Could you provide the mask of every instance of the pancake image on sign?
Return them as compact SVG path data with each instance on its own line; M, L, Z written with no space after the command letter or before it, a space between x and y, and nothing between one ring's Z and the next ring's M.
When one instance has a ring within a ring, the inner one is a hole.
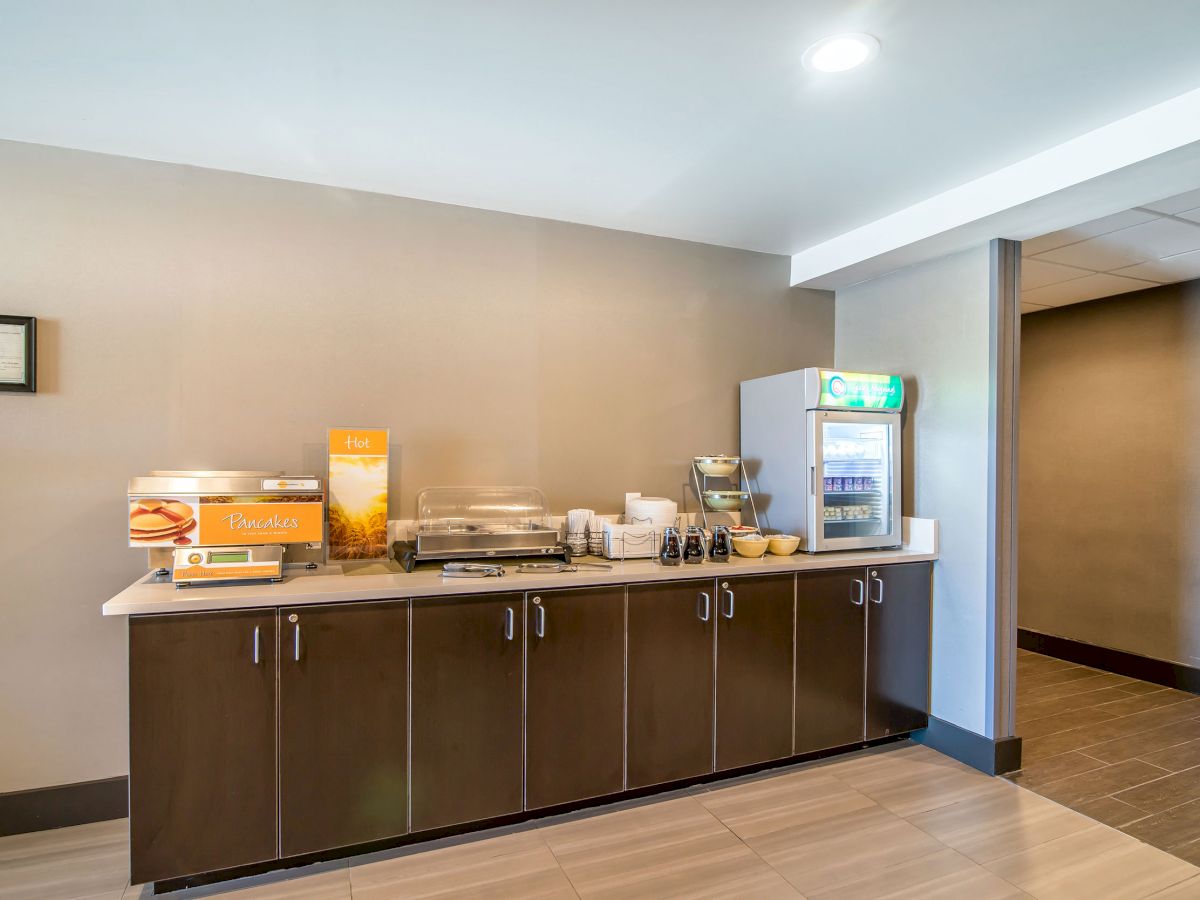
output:
M145 544L169 544L184 545L192 543L192 533L196 526L195 512L191 506L181 501L165 498L141 498L131 503L129 531L131 542Z

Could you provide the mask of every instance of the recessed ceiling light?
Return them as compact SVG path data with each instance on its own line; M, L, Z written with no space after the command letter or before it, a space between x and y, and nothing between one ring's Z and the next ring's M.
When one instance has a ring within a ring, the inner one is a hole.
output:
M818 41L807 48L802 56L802 63L806 69L822 72L833 73L851 70L870 61L878 54L880 46L879 41L871 35L860 33L833 35Z

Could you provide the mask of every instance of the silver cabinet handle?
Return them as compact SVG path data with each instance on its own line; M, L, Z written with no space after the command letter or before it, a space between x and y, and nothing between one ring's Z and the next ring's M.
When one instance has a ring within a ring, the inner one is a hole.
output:
M883 604L884 587L884 583L882 579L877 577L872 577L872 581L878 585L878 595L871 598L872 602L879 604Z
M253 662L256 666L260 664L260 634L261 630L260 626L255 626L253 634Z
M727 619L732 619L734 616L734 609L735 599L734 592L728 588L727 585L723 585L724 592L728 600L728 611L721 614Z
M289 617L294 624L294 661L299 662L301 653L301 643L300 626L296 616Z
M535 633L538 638L544 638L546 633L546 615L545 608L539 605L535 610Z
M505 616L505 638L510 641L514 639L514 626L515 616L514 611L511 607L506 609Z
M855 605L860 606L864 606L865 588L865 582L861 579L853 579L852 583L857 586L857 600L852 595L851 602Z
M701 622L709 622L711 613L711 599L709 594L701 591L698 595L698 601L702 601L702 604L698 602L698 608L697 615ZM700 612L701 608L704 611Z

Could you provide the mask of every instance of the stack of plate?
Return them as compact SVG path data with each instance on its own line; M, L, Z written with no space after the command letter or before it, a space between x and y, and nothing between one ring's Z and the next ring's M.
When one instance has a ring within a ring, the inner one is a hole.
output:
M655 527L674 526L678 515L678 506L676 502L667 498L635 496L627 496L624 520L625 524L633 524L650 525Z

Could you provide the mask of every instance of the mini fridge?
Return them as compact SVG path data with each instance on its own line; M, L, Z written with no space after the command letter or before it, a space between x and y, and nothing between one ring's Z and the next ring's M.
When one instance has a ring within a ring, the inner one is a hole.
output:
M799 535L802 549L809 552L898 547L902 543L900 502L902 379L898 376L809 368L741 382L741 453L756 500L760 521L766 531Z

